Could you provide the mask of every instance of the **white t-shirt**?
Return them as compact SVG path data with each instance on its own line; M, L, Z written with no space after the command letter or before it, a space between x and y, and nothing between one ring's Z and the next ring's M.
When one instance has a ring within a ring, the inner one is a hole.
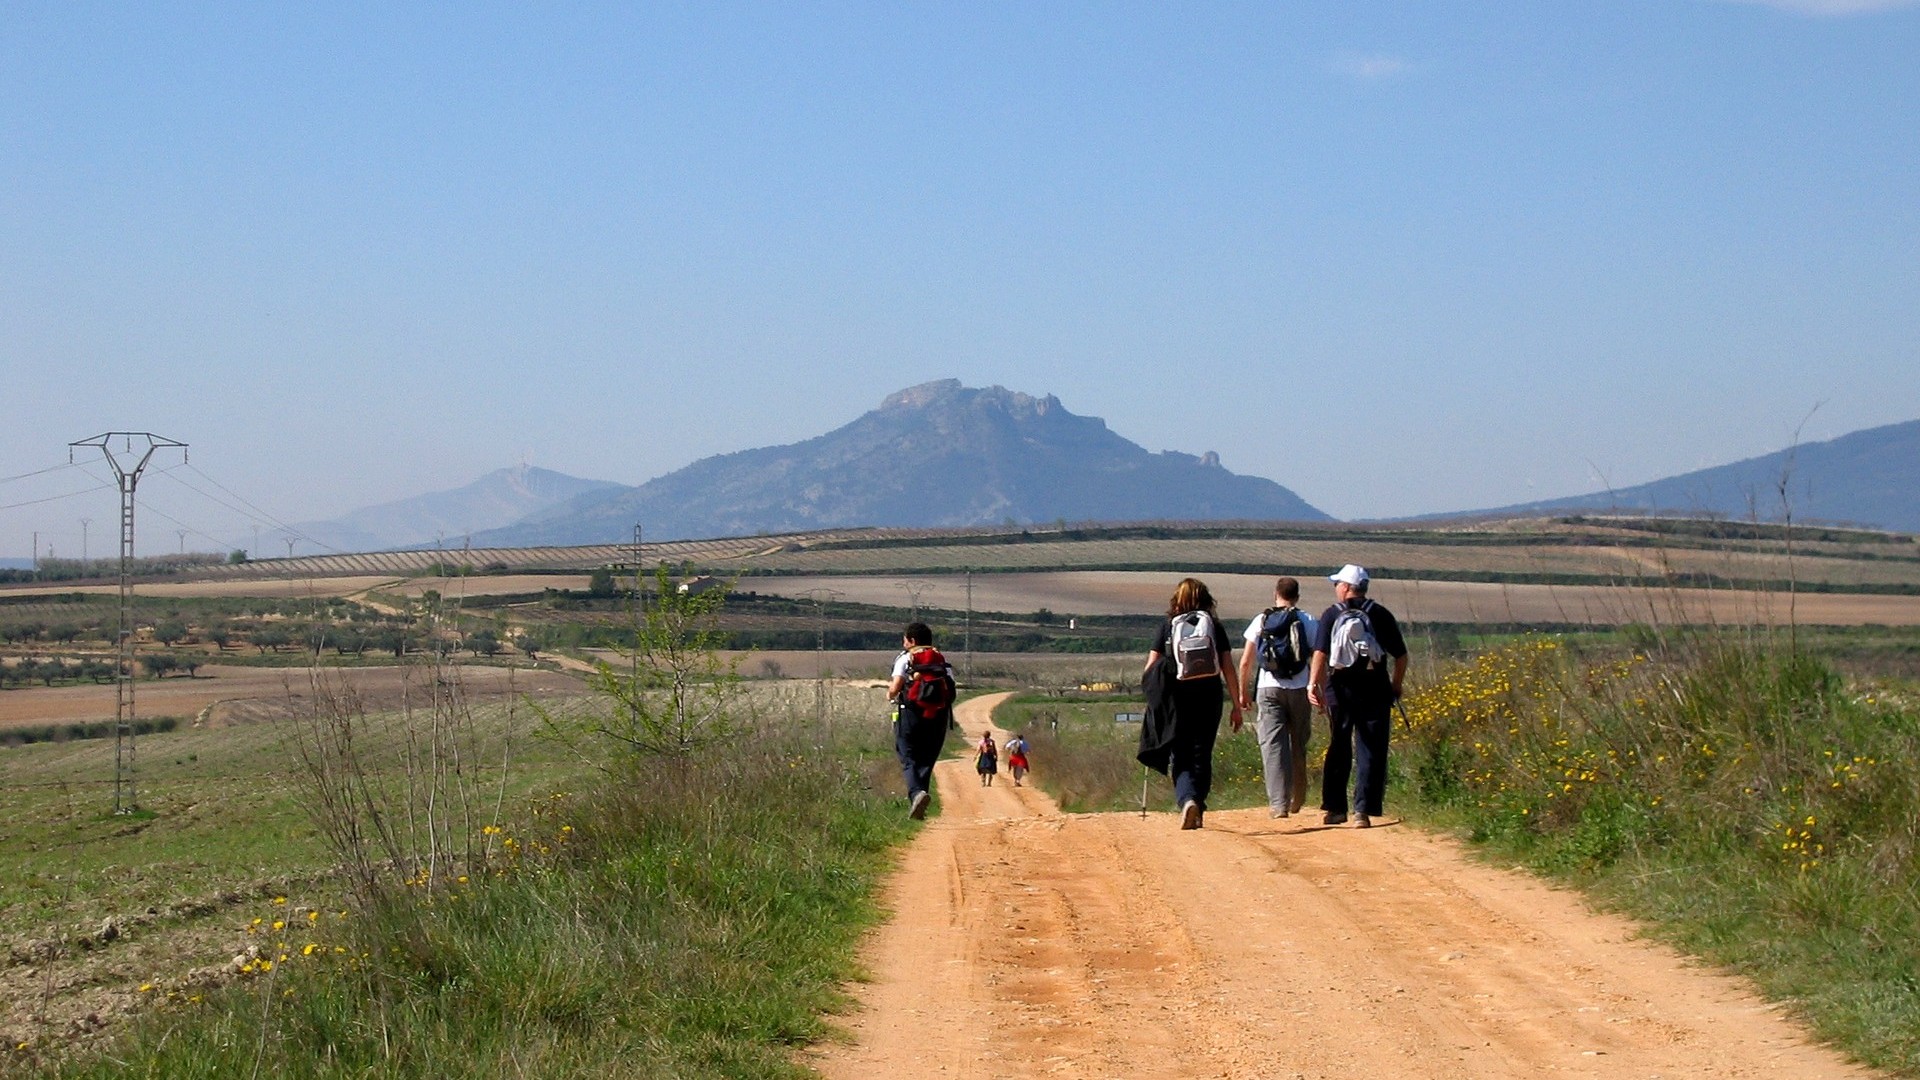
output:
M1295 676L1282 680L1260 666L1256 653L1255 668L1258 673L1257 689L1301 689L1307 687L1311 671L1311 663L1304 666ZM1309 661L1318 621L1304 610L1296 608L1300 616L1303 648L1307 649ZM1251 621L1243 635L1243 640L1249 644L1256 641L1266 620L1266 615L1256 615ZM1281 612L1275 611L1277 617Z

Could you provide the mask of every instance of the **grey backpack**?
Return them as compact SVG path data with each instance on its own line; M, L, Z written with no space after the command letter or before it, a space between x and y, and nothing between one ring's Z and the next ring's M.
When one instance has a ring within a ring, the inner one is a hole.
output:
M1374 602L1364 599L1358 605L1346 607L1335 617L1330 634L1329 665L1335 670L1380 665L1387 655L1374 634L1369 614Z
M1170 633L1171 651L1176 664L1177 678L1183 680L1217 677L1220 672L1217 647L1214 638L1212 615L1204 611L1192 611L1174 617L1171 622Z

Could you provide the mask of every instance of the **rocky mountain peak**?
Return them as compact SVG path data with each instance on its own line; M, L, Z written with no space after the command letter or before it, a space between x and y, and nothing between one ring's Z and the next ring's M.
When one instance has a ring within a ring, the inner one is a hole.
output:
M1069 415L1054 394L1037 397L996 385L984 388L968 388L959 379L942 379L927 382L895 392L882 401L879 412L943 409L953 411L964 409L987 410L1001 413L1017 421L1028 421L1056 415Z
M942 398L956 394L965 388L957 377L930 381L898 391L886 397L878 407L882 410L911 409L923 409Z

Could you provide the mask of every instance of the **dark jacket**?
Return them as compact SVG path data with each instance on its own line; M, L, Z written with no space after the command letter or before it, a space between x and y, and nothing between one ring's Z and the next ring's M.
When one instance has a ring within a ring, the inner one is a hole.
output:
M1160 661L1147 669L1142 676L1142 690L1146 700L1146 710L1142 721L1137 759L1145 766L1163 774L1168 772L1175 735L1175 715L1172 695L1176 677L1175 661L1169 656L1163 656Z

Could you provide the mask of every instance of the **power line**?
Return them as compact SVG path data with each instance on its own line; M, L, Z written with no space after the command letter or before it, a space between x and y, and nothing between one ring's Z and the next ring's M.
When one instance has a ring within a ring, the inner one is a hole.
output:
M101 482L97 486L73 492L9 504L0 505L0 510L13 509L56 501L116 487L115 483Z
M62 463L29 472L8 477L0 477L0 483L7 483L76 467L72 462Z
M236 505L198 487L181 477L174 474L180 466L159 471L158 475L164 476L203 497L257 524L263 524L329 553L345 554L344 550L333 547L292 526L286 524L194 466L188 463L185 467L244 505Z
M186 463L185 467L211 484L253 510L262 520L278 529L314 543L331 551L338 550L317 542L258 506L190 463Z
M179 527L187 533L210 541L217 547L227 546L225 541L170 515L154 506L151 501L147 501L142 504L148 513L158 516Z

